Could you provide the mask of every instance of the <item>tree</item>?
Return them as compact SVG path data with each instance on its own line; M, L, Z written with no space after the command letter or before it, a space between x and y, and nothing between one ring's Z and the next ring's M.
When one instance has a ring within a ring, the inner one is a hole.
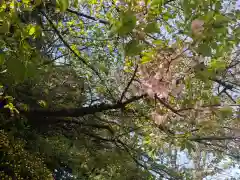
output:
M0 14L2 24L0 28L1 38L1 78L2 88L1 135L1 155L2 163L0 169L2 178L23 179L162 179L199 179L219 173L218 163L226 157L231 157L233 167L239 159L239 79L238 75L239 63L239 11L235 7L237 2L218 0L207 1L169 0L142 1L138 0L108 1L72 1L68 0L48 1L26 1L5 1L1 3ZM193 160L195 165L190 167L182 166L178 154L187 154L189 160ZM32 164L36 159L40 161ZM215 167L209 171L210 166Z

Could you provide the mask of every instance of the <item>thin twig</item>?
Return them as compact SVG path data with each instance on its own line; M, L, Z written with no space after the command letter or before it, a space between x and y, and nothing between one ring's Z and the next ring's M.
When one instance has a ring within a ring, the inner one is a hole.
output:
M163 100L156 96L155 96L158 101L164 106L168 109L172 111L174 113L182 117L184 116L178 112L179 111L173 108L168 104L163 101Z
M122 93L121 97L120 98L119 102L122 102L123 98L124 98L125 94L128 90L134 79L136 75L138 68L138 64L135 68L134 72L131 78L126 87Z
M85 18L90 19L94 21L97 21L103 24L107 25L111 24L107 21L102 19L98 19L89 15L79 12L76 11L68 8L66 11L74 14Z
M53 59L49 61L46 61L44 62L40 65L38 66L40 67L54 63L56 60L68 55L68 53L64 54L63 54L57 57L56 57Z
M225 90L224 92L228 97L228 98L234 102L235 104L236 102L230 94Z
M101 103L103 104L94 105L89 107L71 108L51 109L38 108L34 109L29 108L28 110L23 109L19 107L18 106L19 111L27 116L42 116L51 117L49 116L56 117L78 117L86 115L93 114L100 112L107 111L107 110L120 109L124 108L127 105L134 102L139 100L145 97L147 95L142 95L140 96L134 96L131 98L123 102L119 102L114 104L107 104Z

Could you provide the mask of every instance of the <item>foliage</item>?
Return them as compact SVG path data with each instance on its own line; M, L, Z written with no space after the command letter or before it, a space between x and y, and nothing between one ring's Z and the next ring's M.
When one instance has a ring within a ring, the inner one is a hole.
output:
M224 168L218 168L218 164L228 157L233 162L226 167L231 168L239 161L239 134L240 130L239 115L239 16L236 1L224 0L194 0L129 0L111 1L91 0L87 1L65 0L36 0L12 1L0 2L0 49L1 105L0 134L1 162L0 171L1 179L114 179L201 179L224 172ZM180 155L193 162L190 167L184 166Z
M49 171L44 163L44 160L40 158L38 154L33 154L24 149L24 142L20 140L11 140L14 138L6 134L3 130L1 133L1 170L0 175L1 173L1 179L9 179L13 178L18 179L52 179L51 171Z

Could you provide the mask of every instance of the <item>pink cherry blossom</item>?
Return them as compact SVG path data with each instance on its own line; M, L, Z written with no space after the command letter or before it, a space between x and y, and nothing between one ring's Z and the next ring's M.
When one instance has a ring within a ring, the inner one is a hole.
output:
M202 33L204 29L203 24L204 26L204 21L202 20L197 19L193 20L191 25L191 29L193 33L193 34L198 35L202 34Z
M157 97L167 102L170 95L177 98L183 91L185 87L184 83L179 83L179 79L184 79L183 75L187 69L189 69L188 65L186 65L179 54L182 55L181 51L172 52L163 52L162 50L152 55L152 61L145 63L140 65L138 73L138 83L137 85L139 90L138 91L142 93L146 93L150 98L155 99L157 95ZM158 113L154 111L151 115L154 122L159 125L166 122L168 114L164 115Z

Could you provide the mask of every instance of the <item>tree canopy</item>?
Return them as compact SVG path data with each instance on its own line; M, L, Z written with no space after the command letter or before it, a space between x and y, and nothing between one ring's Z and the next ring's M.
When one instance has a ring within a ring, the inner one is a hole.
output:
M35 179L48 180L52 179L107 180L196 179L196 180L223 175L226 169L238 168L240 145L240 75L240 23L240 8L237 0L84 0L9 0L0 2L0 85L1 92L0 111L0 179ZM228 175L227 179L236 179L240 177Z

